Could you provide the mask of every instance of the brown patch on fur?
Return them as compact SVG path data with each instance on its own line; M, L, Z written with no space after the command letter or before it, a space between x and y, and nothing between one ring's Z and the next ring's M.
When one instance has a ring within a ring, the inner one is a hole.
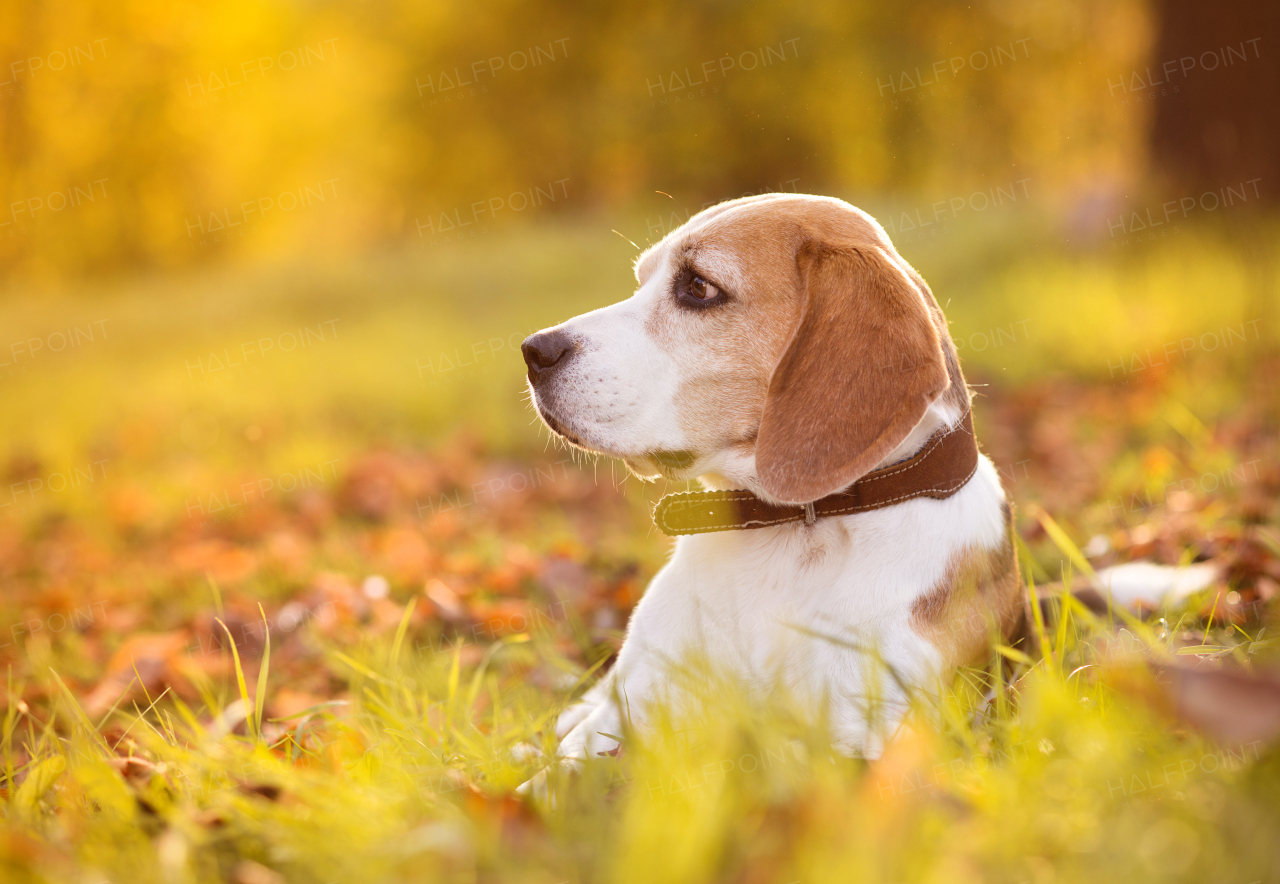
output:
M996 549L967 548L956 555L948 564L944 578L912 604L911 627L939 649L948 665L967 665L980 661L988 649L989 624L994 619L1003 641L1014 639L1022 628L1024 616L1018 567L1011 538L1012 517L1008 502L1002 505L1006 529L1005 542Z

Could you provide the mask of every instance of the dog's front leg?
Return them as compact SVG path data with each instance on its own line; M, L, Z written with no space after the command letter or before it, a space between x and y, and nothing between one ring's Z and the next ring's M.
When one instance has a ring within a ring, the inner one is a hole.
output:
M893 646L880 645L884 649L874 662L864 662L857 673L849 673L844 681L828 694L828 715L833 747L841 754L869 759L878 759L897 733L913 708L923 711L936 707L938 682L942 669L933 650L912 638L909 644Z

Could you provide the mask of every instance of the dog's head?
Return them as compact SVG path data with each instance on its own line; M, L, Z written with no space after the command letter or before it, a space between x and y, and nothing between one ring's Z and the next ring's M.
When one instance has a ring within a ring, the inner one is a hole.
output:
M701 212L641 255L635 264L639 288L632 297L530 336L522 345L535 405L550 428L576 446L623 459L636 474L680 479L715 476L778 502L805 503L848 486L904 445L930 406L944 396L958 417L968 400L943 317L922 279L898 255L881 227L868 215L842 201L824 197L772 194L726 202Z

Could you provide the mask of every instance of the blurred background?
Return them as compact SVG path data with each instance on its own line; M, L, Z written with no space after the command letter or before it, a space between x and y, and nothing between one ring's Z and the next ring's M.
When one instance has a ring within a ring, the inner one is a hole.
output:
M652 2L635 9L586 3L113 2L0 2L0 545L6 652L19 671L63 653L85 692L144 649L162 663L170 645L125 645L129 635L177 636L173 648L211 640L210 609L336 597L368 623L369 607L426 593L421 616L444 623L525 615L539 592L574 600L589 627L613 636L669 546L648 524L648 504L669 487L641 486L608 461L582 460L551 444L527 406L518 344L527 333L630 294L632 258L704 206L739 195L783 190L841 196L875 215L939 295L977 400L978 431L1019 505L1044 504L1095 557L1209 558L1235 549L1236 604L1270 598L1280 577L1263 542L1241 540L1248 525L1275 524L1277 197L1280 20L1275 4L1078 0L872 3ZM1042 578L1056 577L1062 559L1033 519L1019 522Z
M1109 675L1113 655L1142 644L1167 659L1274 664L1280 589L1280 298L1280 4L1178 0L975 0L648 3L271 0L191 3L0 0L0 659L7 679L0 709L0 876L15 881L682 881L1255 881L1275 872L1277 756L1239 722L1272 722L1276 696L1205 687L1196 701L1229 750L1194 735L1140 665ZM723 736L684 751L614 757L546 822L512 790L535 771L534 744L554 752L547 722L618 648L629 614L672 546L650 523L651 506L673 483L640 484L615 463L574 454L553 442L529 408L518 344L530 332L630 295L636 254L715 201L772 190L840 196L876 216L943 305L974 397L976 433L1013 499L1022 577L1060 601L1053 643L1007 691L975 692L937 735L925 727L882 762L826 761L826 741L746 703L712 723ZM1053 587L1067 574L1134 560L1217 565L1212 586L1139 619L1095 621ZM814 763L725 778L729 790L682 788L696 772L770 755L800 734Z

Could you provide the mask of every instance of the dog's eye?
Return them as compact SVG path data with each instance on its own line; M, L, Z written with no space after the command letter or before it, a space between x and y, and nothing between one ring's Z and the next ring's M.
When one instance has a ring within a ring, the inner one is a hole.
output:
M694 276L690 283L690 290L692 295L699 300L706 301L714 299L719 293L719 289L699 276Z
M725 293L717 286L698 274L691 274L682 280L677 289L679 300L692 307L708 307L720 303L726 299Z

